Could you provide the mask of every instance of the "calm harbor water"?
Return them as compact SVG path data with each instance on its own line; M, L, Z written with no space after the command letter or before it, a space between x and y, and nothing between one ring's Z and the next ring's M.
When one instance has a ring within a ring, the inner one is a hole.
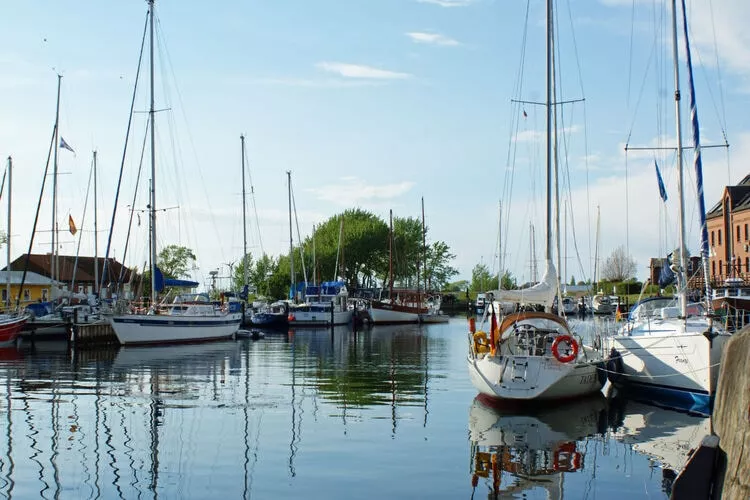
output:
M604 397L531 408L497 408L477 397L466 372L466 321L457 317L444 325L377 327L356 334L344 328L271 334L258 341L244 340L182 346L129 348L101 351L72 351L63 343L44 343L0 352L0 498L378 498L563 498L668 498L672 472L709 429L709 420L632 401L607 401Z

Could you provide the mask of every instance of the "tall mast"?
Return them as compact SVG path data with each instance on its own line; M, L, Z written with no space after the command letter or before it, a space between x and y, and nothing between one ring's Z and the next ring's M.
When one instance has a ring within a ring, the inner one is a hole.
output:
M597 221L596 226L595 245L594 268L594 272L593 281L596 288L598 282L598 271L599 273L598 264L599 241L600 227L600 207L601 206L597 205ZM595 288L594 293L597 293Z
M553 60L552 25L553 21L552 0L547 0L546 28L547 32L546 57L546 84L547 88L545 105L546 109L546 201L546 228L547 230L545 248L545 259L551 263L552 253L552 187L551 183L552 163L551 151L552 147L552 112Z
M11 286L11 220L12 174L12 159L9 155L8 160L8 189L7 196L8 200L7 227L7 240L6 244L7 260L6 272L7 300L7 311L10 308Z
M94 289L94 293L98 298L99 292L99 281L98 258L98 232L97 203L97 152L93 151L93 170L94 192L94 276L95 280Z
M245 173L245 139L244 135L240 135L241 143L241 151L242 159L241 157L242 173L242 193L243 225L243 287L248 285L247 246L247 236L246 213L246 196Z
M684 182L683 164L682 131L681 124L679 62L678 55L676 0L672 0L672 29L674 84L675 88L674 94L675 106L678 173L679 219L679 235L680 239L679 256L679 268L678 295L681 319L686 317L686 306L687 298L686 294L687 280L687 267L685 229Z
M428 283L427 260L426 233L425 220L424 203L424 199L422 196L421 201L422 220L423 252L423 257L424 263L423 267L424 279L424 286L425 294L428 290Z
M392 302L393 298L393 260L392 256L393 244L393 225L392 208L389 212L389 276L389 298Z
M58 74L58 80L54 131L53 172L52 205L52 223L51 227L52 233L51 243L50 272L52 281L56 281L59 273L57 262L57 225L56 221L57 213L57 187L58 165L59 131L59 111L60 101L61 81L62 75Z
M150 218L151 222L150 232L151 246L150 250L151 264L151 290L152 302L156 302L157 293L156 286L156 267L157 263L156 240L156 198L155 194L156 190L155 185L155 119L154 96L154 0L148 0L149 8L150 53L150 100L149 117L151 126L150 131L151 155L151 182L150 205Z
M502 245L502 203L500 200L499 203L498 242L498 289L502 289L503 266Z
M287 171L288 183L289 227L289 242L290 276L291 286L292 300L296 302L295 277L294 266L293 243L292 213L291 190L291 171Z

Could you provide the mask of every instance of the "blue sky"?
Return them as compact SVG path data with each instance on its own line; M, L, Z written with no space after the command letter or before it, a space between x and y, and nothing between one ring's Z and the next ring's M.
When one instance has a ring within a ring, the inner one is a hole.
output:
M485 0L274 0L203 2L164 0L157 2L162 61L157 67L157 108L172 108L157 115L159 206L177 208L159 214L160 244L180 243L195 249L199 259L195 277L203 281L209 272L241 258L242 244L239 134L245 133L260 228L250 216L251 251L271 253L287 252L286 170L291 170L301 233L348 207L358 206L381 215L420 216L420 199L423 195L430 240L445 240L457 255L455 264L464 279L480 261L497 270L498 201L504 197L505 264L522 282L529 278L529 224L537 227L537 258L543 256L543 108L511 105L511 99L544 99L544 5L540 0L530 2L528 26L524 23L526 3ZM574 257L572 236L568 236L566 276L591 277L597 205L601 207L600 257L625 244L645 277L648 258L676 245L676 173L672 154L622 152L631 129L631 145L672 145L674 136L671 73L667 65L670 46L653 1L571 0L558 4L561 100L585 97L587 102L564 106L569 186L563 196L569 199L580 257ZM14 156L13 257L26 251L54 117L56 72L63 74L60 133L77 152L60 151L60 225L71 214L80 227L93 148L99 155L99 246L101 255L106 241L146 6L145 2L29 1L5 5L0 22L0 154ZM750 124L746 118L750 96L750 38L740 20L750 18L750 7L742 0L688 2L704 143L718 142L725 124L731 149L704 151L708 206L717 201L724 185L743 178L750 153ZM134 119L135 142L131 142L113 246L114 257L123 255L127 207L131 202L145 117L141 112ZM146 258L145 216L128 253L128 264L142 266ZM658 159L670 195L665 212L659 199L653 165ZM523 86L517 90L524 27L528 28ZM691 250L698 249L693 202L689 201ZM34 252L49 251L49 232L37 234ZM48 232L51 217L46 196L39 229ZM93 236L84 232L81 252L93 254ZM61 252L75 253L73 237L63 234ZM145 84L138 95L136 110L148 109ZM90 230L93 216L90 201L84 229ZM135 206L145 207L144 188ZM692 168L692 154L686 154L686 166ZM686 110L685 137L690 138Z

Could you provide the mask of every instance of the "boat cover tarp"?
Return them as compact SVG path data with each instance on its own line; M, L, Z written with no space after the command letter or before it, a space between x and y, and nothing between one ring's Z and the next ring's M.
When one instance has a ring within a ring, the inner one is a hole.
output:
M511 302L523 304L538 304L551 309L555 297L558 291L558 287L556 269L551 260L547 260L545 271L541 281L528 288L515 290L496 290L489 292L494 295L494 300Z

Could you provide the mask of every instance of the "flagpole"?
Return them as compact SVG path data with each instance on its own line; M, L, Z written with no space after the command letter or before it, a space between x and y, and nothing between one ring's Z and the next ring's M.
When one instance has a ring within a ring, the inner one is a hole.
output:
M52 223L51 227L52 231L51 245L50 268L51 279L56 282L59 272L57 264L57 226L56 222L57 210L57 186L58 164L59 132L59 112L61 83L62 75L58 74L58 80L54 131L53 174L52 201Z

